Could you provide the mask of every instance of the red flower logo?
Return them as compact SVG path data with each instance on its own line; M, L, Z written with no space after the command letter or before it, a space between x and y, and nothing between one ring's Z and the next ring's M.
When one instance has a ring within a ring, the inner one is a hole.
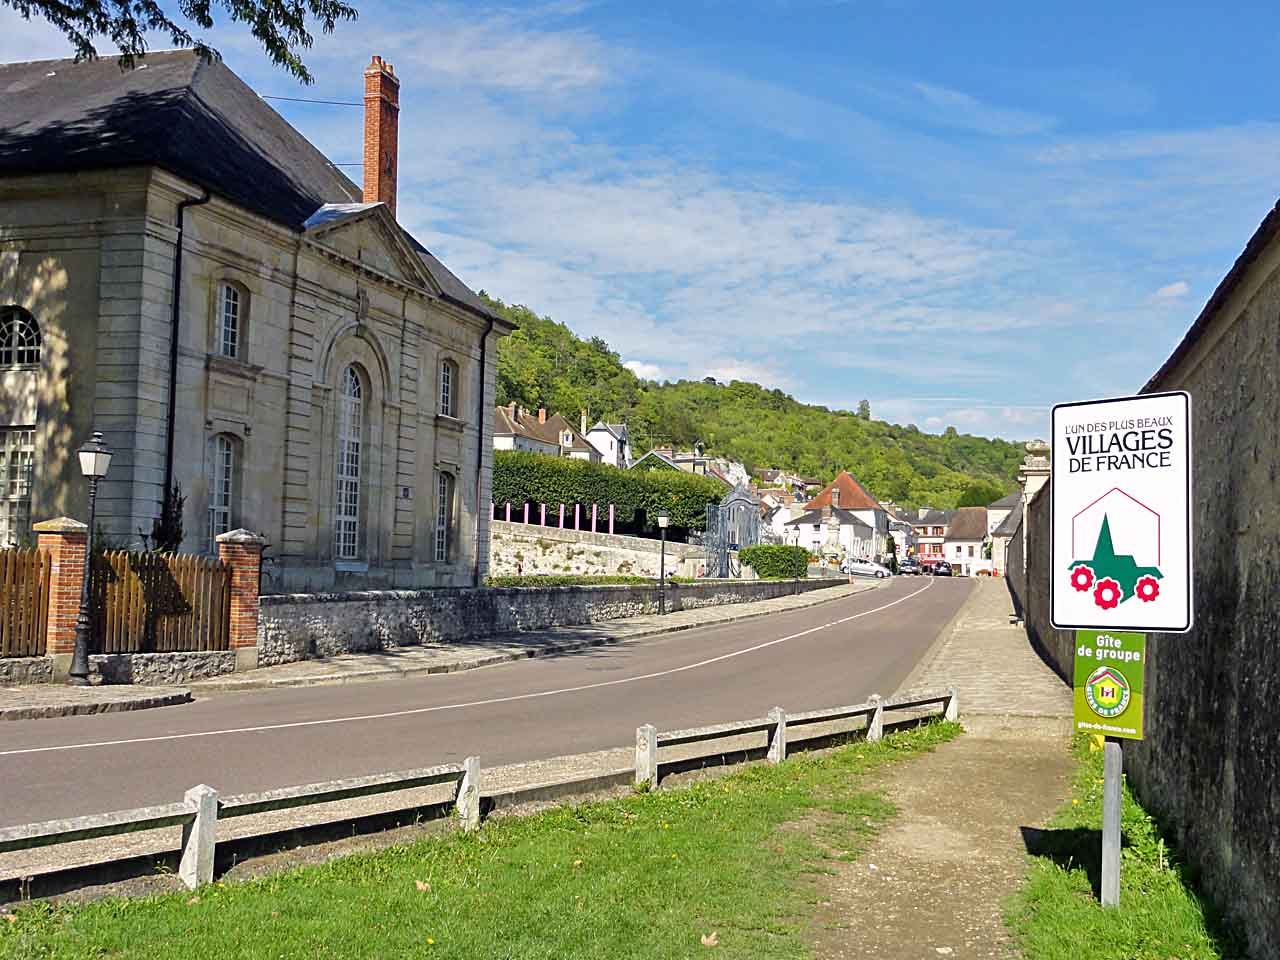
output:
M1094 592L1095 605L1105 610L1113 609L1119 604L1122 594L1119 584L1111 578L1104 578L1098 582Z
M1094 574L1091 568L1087 566L1080 566L1075 568L1071 575L1071 583L1074 589L1079 592L1085 592L1093 585L1094 579Z
M1144 602L1150 602L1156 599L1159 595L1160 590L1158 582L1154 577L1148 575L1141 578L1137 581L1135 591L1137 596Z

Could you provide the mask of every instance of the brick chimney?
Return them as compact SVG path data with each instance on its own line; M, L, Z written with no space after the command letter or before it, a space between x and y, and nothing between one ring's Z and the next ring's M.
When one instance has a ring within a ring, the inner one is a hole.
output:
M385 202L394 217L396 210L398 146L399 79L395 76L393 66L375 55L364 73L365 85L364 170L363 199L365 203Z
M539 408L538 415L538 420L540 424L545 424L547 417L545 408Z
M582 408L580 412L580 433L585 436L587 432L588 412L586 408Z

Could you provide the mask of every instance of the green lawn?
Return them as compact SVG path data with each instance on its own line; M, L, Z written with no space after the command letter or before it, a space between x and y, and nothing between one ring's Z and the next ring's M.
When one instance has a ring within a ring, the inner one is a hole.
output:
M959 725L937 722L869 744L859 741L823 755L797 755L778 767L759 765L690 786L490 821L475 835L454 833L247 882L219 883L198 891L134 900L110 899L75 908L26 907L0 926L0 953L7 957L270 958L548 958L650 958L702 956L710 949L701 939L715 934L715 956L761 959L808 957L803 927L820 892L806 879L826 870L831 859L850 859L895 810L884 798L860 788L860 774L927 750L959 734Z
M1155 823L1125 786L1122 819L1121 903L1118 909L1102 910L1096 896L1100 873L1100 833L1102 818L1103 752L1090 749L1090 740L1081 736L1072 747L1080 763L1071 800L1061 809L1041 840L1027 883L1007 908L1006 921L1021 940L1027 960L1228 960L1245 956L1241 941L1224 929L1212 908L1195 893L1189 873L1163 839Z

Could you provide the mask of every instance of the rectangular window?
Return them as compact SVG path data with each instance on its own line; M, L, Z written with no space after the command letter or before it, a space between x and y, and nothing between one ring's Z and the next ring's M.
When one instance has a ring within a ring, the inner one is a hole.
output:
M450 537L453 507L453 479L450 474L441 472L438 477L434 558L436 562L447 562L449 558Z
M453 393L453 365L450 361L446 360L441 362L440 375L440 413L446 416L454 416Z
M0 546L11 546L22 542L30 533L31 489L34 455L34 427L12 427L0 429Z
M972 558L975 554L974 552L975 548L972 546L968 546L968 557Z
M231 510L234 476L234 445L227 436L216 436L212 442L209 475L208 539L210 550L216 546L216 537L230 530L232 521Z
M340 397L339 424L337 441L335 534L336 556L338 560L353 561L359 557L361 459L362 455L362 401L358 381Z
M220 323L220 336L219 351L223 357L237 358L240 328L240 293L236 288L225 283L222 288L222 303Z

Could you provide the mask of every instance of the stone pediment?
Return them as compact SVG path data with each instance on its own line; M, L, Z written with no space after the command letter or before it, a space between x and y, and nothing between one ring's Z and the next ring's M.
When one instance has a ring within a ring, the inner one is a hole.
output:
M383 203L361 204L327 204L310 217L304 226L307 237L347 260L410 285L439 294L440 290L421 259Z

